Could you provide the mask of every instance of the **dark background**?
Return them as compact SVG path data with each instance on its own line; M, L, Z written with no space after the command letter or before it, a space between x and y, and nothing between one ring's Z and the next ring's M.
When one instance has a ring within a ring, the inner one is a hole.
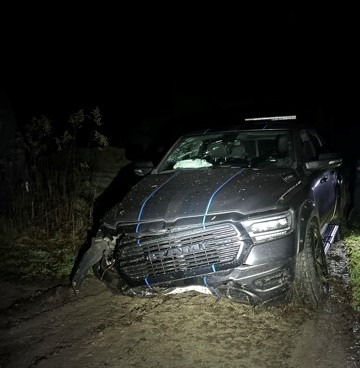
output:
M311 7L299 6L277 8L256 3L253 9L226 5L172 3L170 7L163 4L116 4L112 7L96 3L77 8L63 4L47 8L42 4L37 10L33 3L16 8L10 15L9 8L3 18L0 90L9 102L13 110L18 128L22 128L32 117L42 114L50 118L59 132L64 132L69 115L81 109L91 110L97 105L103 115L104 131L111 146L123 147L135 141L144 145L154 140L157 145L168 147L178 134L199 128L220 127L239 124L244 115L296 114L320 129L324 137L333 148L341 153L352 173L360 156L360 130L358 114L360 77L358 47L358 13L356 9L324 6ZM117 176L110 189L101 197L94 217L96 222L108 208L124 195L135 181L131 164ZM10 139L4 138L2 129L0 142L4 146Z
M104 117L104 128L111 145L122 146L135 137L145 134L168 139L184 130L207 126L237 124L243 114L254 115L292 113L304 115L311 123L322 128L327 139L349 155L357 155L359 83L360 83L357 50L355 13L351 9L327 8L278 9L260 7L256 9L193 7L174 4L174 8L140 6L136 8L47 9L24 16L8 26L3 72L3 85L20 127L34 115L43 114L48 116L61 128L69 114L82 108L91 109L98 105Z

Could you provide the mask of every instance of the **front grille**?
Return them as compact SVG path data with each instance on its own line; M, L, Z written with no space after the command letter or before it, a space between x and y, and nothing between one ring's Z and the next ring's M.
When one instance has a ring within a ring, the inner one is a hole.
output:
M231 224L222 224L224 225L209 226L204 229L201 227L189 230L175 231L165 235L147 237L143 239L138 243L136 241L118 248L116 254L118 270L131 279L142 279L146 277L165 275L183 271L184 272L202 267L219 265L235 261L243 243L239 230Z

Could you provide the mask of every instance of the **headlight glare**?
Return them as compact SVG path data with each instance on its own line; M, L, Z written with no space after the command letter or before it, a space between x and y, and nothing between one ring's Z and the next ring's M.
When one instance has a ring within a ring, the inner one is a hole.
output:
M283 228L288 226L288 223L286 218L279 218L281 219L273 220L267 220L269 221L255 223L251 225L251 229L253 233L257 233L269 231L278 229Z
M257 243L276 239L287 235L293 231L294 225L294 215L292 210L288 210L288 211L280 213L279 214L266 217L256 218L243 221L242 224L254 242Z

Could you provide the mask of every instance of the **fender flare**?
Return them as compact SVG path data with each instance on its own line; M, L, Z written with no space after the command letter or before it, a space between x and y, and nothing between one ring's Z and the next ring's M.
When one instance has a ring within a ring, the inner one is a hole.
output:
M307 227L310 219L316 218L318 226L319 224L319 217L318 213L315 208L314 204L309 198L301 205L298 213L297 226L297 237L296 235L297 243L297 254L303 251L306 234Z

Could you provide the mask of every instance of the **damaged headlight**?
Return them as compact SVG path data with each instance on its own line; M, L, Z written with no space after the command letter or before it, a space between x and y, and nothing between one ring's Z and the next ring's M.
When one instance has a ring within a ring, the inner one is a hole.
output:
M291 233L294 229L294 214L292 210L288 210L288 211L280 213L279 214L266 217L255 218L246 220L241 222L244 227L255 244L276 239L282 237Z

